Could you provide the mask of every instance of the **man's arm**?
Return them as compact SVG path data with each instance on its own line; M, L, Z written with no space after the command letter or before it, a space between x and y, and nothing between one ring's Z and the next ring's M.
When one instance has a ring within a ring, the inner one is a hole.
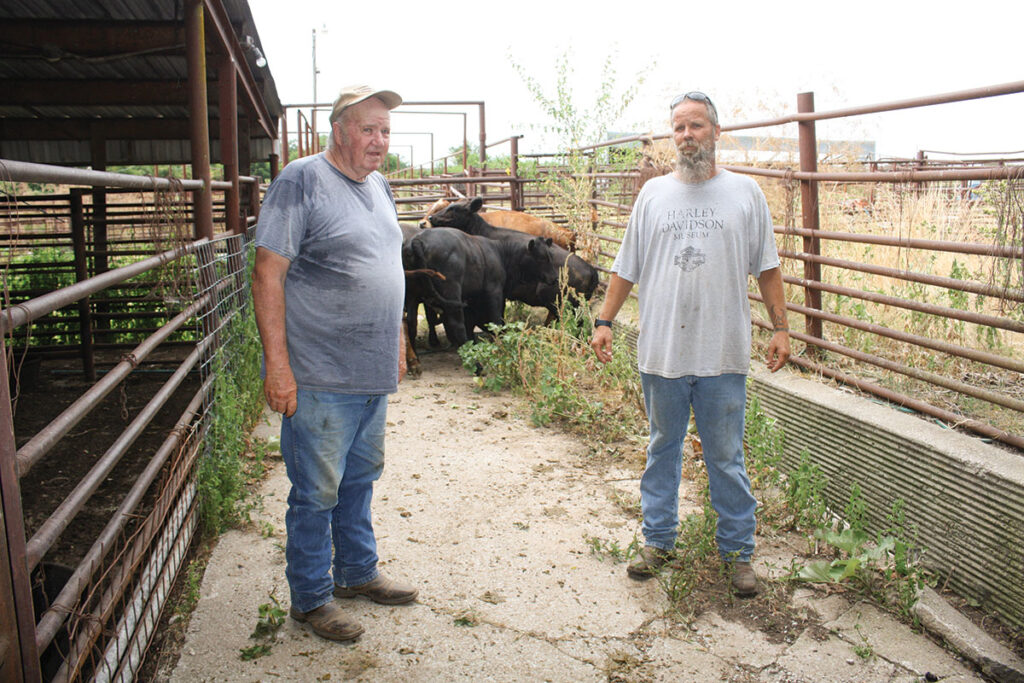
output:
M597 318L610 321L614 319L635 284L613 273L608 286L604 302ZM612 359L612 335L611 328L606 326L595 327L591 345L599 361L606 363Z
M775 372L784 366L790 356L789 325L781 269L777 267L762 272L757 278L761 295L773 327L773 332L766 355L766 365L771 372Z
M260 246L256 253L252 287L255 315L266 359L266 376L264 382L264 395L271 409L288 417L294 414L297 407L297 387L288 356L285 320L285 303L284 282L292 261Z

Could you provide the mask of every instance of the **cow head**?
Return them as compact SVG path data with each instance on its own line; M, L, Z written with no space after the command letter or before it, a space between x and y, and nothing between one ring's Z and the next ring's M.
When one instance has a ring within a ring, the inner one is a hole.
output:
M451 202L447 199L439 199L432 205L428 209L423 219L419 223L419 228L428 228L432 227L431 219L433 215L440 212L448 206Z
M528 254L531 262L523 270L524 274L536 279L537 283L548 285L558 285L559 269L552 252L552 246L553 242L551 238L535 237L528 242Z
M469 199L463 199L450 204L427 219L432 227L449 227L466 230L470 225L475 214L479 212L483 204L483 199L479 197Z

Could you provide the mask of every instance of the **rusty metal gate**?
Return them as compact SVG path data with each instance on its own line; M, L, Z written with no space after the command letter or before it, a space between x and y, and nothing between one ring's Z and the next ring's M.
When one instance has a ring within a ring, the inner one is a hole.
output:
M195 474L212 403L213 376L219 355L229 341L231 321L249 307L247 267L248 234L235 234L211 240L203 239L92 277L2 311L5 338L54 314L112 292L117 287L159 273L157 283L172 269L187 286L152 294L167 321L122 354L93 384L29 439L17 438L13 427L9 383L2 382L3 430L0 447L3 504L0 533L0 671L2 680L132 680L139 668L169 592L197 527L197 490ZM163 380L125 428L69 487L61 490L59 503L27 528L25 511L60 478L57 464L46 461L60 442L76 441L75 426L88 426L105 397L122 395L132 378L148 372ZM76 541L81 547L72 566L50 561L50 554L92 506L114 508L96 537ZM130 486L96 504L95 494L106 480L130 467ZM137 439L148 429L157 429L163 439L148 449ZM7 375L7 360L23 361L9 350L0 356L1 374ZM175 405L170 429L154 421ZM43 462L49 466L42 481L32 467Z

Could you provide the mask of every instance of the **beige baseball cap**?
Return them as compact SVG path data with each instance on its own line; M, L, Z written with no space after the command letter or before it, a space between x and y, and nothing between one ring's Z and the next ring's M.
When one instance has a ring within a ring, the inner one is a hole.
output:
M333 104L332 111L329 119L332 124L338 119L344 109L376 95L390 110L398 107L402 102L402 97L393 91L375 89L368 85L347 85L340 92Z

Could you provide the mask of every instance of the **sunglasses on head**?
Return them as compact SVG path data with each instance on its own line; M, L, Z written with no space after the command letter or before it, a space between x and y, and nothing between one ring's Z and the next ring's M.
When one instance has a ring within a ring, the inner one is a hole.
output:
M697 91L692 91L679 95L673 99L670 105L670 110L672 110L678 105L685 100L699 101L705 103L714 111L717 117L717 110L711 99L704 93Z

